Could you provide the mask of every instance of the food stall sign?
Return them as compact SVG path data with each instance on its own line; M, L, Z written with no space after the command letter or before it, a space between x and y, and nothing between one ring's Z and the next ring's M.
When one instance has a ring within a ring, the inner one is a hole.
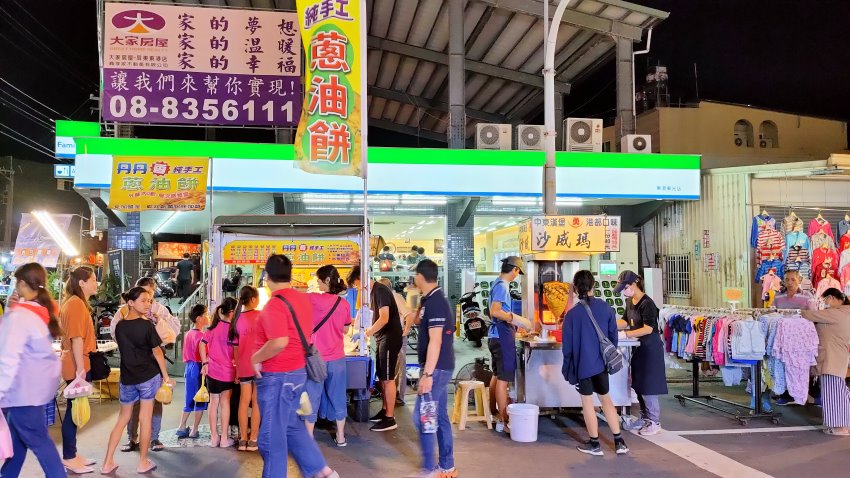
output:
M188 253L191 255L200 254L201 250L201 244L169 242L159 242L157 245L157 259L182 259L184 253Z
M112 179L110 189L109 208L125 212L138 212L148 210L186 211L201 211L205 209L209 159L204 157L113 156Z
M743 290L740 288L724 287L722 291L723 301L729 303L741 303L743 300Z
M356 242L345 240L293 240L237 240L230 242L224 246L223 255L223 263L228 264L264 264L269 256L275 254L283 254L289 257L295 267L334 265L340 266L357 264L360 260L360 248Z
M528 254L540 252L574 252L601 253L615 251L619 251L621 220L619 216L535 216L520 225L520 250L522 254Z

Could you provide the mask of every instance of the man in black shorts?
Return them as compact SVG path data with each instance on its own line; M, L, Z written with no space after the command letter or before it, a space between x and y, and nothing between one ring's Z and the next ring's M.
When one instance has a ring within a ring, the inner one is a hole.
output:
M397 425L394 415L396 392L395 374L403 341L403 330L398 308L391 290L387 287L371 279L370 298L374 323L365 332L365 338L374 336L377 344L376 362L377 378L380 384L383 398L382 410L369 420L376 424L371 427L372 431L382 432L396 429ZM355 266L349 274L349 283L359 288L360 266Z

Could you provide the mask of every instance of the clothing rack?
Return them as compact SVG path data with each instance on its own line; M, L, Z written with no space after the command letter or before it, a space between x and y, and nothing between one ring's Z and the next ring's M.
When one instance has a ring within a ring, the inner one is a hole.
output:
M732 416L742 424L746 426L751 419L758 418L770 419L774 424L779 424L779 418L781 414L771 411L765 411L762 402L763 395L762 384L763 380L761 359L757 364L751 366L752 374L754 406L747 405L723 399L713 395L701 395L700 390L699 379L701 359L694 357L690 362L692 366L692 395L679 394L673 395L679 401L682 406L689 402ZM736 308L734 303L731 307L720 308L716 307L712 308L702 307L680 306L665 303L662 307L672 308L684 312L697 312L719 314L745 314L764 313L800 313L799 309L755 308ZM734 411L714 405L713 402L718 402L739 408ZM747 410L742 412L740 409Z

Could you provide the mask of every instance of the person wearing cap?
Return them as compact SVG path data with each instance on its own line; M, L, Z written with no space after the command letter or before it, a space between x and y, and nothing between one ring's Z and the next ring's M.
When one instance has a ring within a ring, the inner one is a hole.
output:
M509 284L523 273L524 265L522 259L517 256L510 256L502 260L501 274L491 287L490 296L490 310L491 322L488 334L488 347L492 355L493 375L490 385L491 409L495 400L498 414L496 428L498 432L509 431L507 410L508 398L508 384L514 381L517 364L517 358L515 340L516 326L530 328L528 321L512 313L513 303L511 296Z
M623 295L626 302L626 310L622 319L618 321L618 328L625 331L626 337L639 340L640 344L633 353L631 364L632 387L636 392L641 409L641 419L628 428L639 429L640 436L654 435L660 432L660 395L666 395L668 391L666 380L664 356L664 346L659 325L659 309L649 296L645 294L643 279L633 271L627 270L620 274L614 293Z

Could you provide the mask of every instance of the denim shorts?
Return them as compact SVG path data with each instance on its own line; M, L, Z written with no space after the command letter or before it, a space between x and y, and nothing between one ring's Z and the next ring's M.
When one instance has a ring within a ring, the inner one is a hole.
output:
M119 384L119 402L122 404L131 404L140 401L152 400L155 399L156 394L162 383L162 379L161 375L156 375L148 381L134 385Z

